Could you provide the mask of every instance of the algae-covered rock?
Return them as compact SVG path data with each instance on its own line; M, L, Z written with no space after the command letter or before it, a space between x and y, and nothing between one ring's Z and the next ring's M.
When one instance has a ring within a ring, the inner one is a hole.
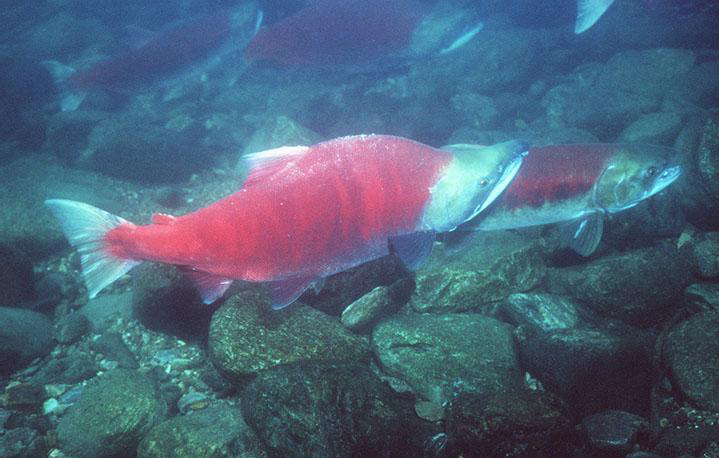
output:
M226 404L216 404L201 410L172 418L155 426L145 437L138 447L137 456L141 458L261 458L268 456L255 434L245 422L239 409Z
M579 306L560 296L542 293L516 293L509 296L501 305L502 312L516 325L527 325L543 331L551 331L557 329L564 329L576 327L580 322Z
M680 301L685 287L690 283L690 275L687 261L677 250L669 245L655 248L643 248L621 254L603 257L580 265L550 270L548 276L548 288L550 292L561 295L589 308L600 315L639 325L650 325L667 316Z
M684 293L684 298L687 305L691 310L707 311L712 310L719 311L719 284L713 283L695 283L687 287Z
M674 327L670 332L665 343L664 352L665 359L673 380L680 392L687 398L702 408L713 411L719 411L719 312L709 311L697 314Z
M84 390L83 394L60 420L57 429L58 441L61 449L68 455L83 458L91 458L101 456L130 456L135 453L138 443L150 429L164 418L167 408L153 380L135 370L116 369L100 377Z
M481 456L492 457L550 457L563 455L557 447L571 431L571 421L565 404L557 397L550 393L536 392L524 392L520 394L495 393L483 395L462 393L450 403L447 421L447 431L453 456L476 456L476 451L481 450Z
M392 317L381 322L375 327L372 336L373 349L384 371L407 382L421 398L432 400L448 400L455 391L490 392L510 392L523 384L514 345L511 326L489 317L475 314L406 314Z
M397 281L389 286L379 286L347 306L341 316L341 322L347 328L357 332L364 331L384 316L388 315L395 311L407 301L413 290L414 284L408 277Z
M391 389L378 378L365 366L349 363L317 362L300 362L276 367L261 372L247 387L242 394L242 410L246 419L269 449L272 456L293 457L368 457L422 456L414 438L420 435L421 427L408 402L397 399Z
M311 359L332 360L365 361L369 356L369 346L366 338L352 334L340 324L339 320L298 302L280 311L273 310L264 296L254 291L245 291L232 297L213 315L209 330L208 344L211 360L222 373L232 379L241 379L279 364Z
M479 232L464 242L461 251L452 251L436 243L428 263L416 273L416 290L410 301L412 308L419 312L453 312L471 310L483 304L500 300L512 293L528 291L540 283L546 272L546 267L542 258L542 251L537 240L515 233L506 231Z

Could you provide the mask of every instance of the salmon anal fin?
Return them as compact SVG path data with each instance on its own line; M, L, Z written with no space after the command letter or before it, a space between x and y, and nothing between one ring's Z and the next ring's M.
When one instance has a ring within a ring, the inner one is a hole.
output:
M215 275L186 266L179 269L193 282L201 298L205 304L210 304L214 302L224 294L231 284L233 280L228 278Z
M299 298L302 294L316 279L311 277L294 277L269 283L272 304L272 308L276 310L281 309L289 305Z
M306 146L286 146L265 151L244 155L243 160L247 167L249 172L248 176L244 183L245 187L261 182L290 165L310 149Z
M172 224L177 219L173 216L168 214L162 213L154 213L151 219L153 224L166 225Z

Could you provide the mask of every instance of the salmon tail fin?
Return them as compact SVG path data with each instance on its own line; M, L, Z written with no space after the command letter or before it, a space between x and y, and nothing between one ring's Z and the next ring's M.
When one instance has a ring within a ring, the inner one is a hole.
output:
M58 221L68 241L80 254L82 270L90 299L94 298L100 291L141 262L137 260L120 258L110 251L104 236L111 230L122 224L131 224L124 219L87 204L70 200L56 199L51 199L44 201Z

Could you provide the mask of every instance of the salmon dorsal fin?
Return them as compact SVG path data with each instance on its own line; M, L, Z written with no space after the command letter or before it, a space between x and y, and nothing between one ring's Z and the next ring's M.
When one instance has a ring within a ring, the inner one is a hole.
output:
M168 214L162 213L154 213L151 218L152 224L167 225L172 224L177 219L173 216Z
M248 154L243 156L243 160L247 167L248 171L248 176L244 183L245 187L261 182L290 165L309 150L309 146L286 146L255 153Z

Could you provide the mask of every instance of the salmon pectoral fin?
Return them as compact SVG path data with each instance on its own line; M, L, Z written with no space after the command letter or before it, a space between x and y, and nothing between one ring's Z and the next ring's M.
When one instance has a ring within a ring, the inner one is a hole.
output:
M297 300L310 285L318 279L311 277L292 277L285 279L268 283L270 291L272 304L272 308L276 310L282 309Z
M603 233L603 228L604 214L598 210L587 215L563 224L560 228L560 239L562 246L570 248L582 256L589 256L595 251L601 240Z
M389 238L390 251L397 255L409 271L414 271L421 267L429 256L436 236L435 232L431 231L421 231L403 235L395 236Z
M233 280L228 278L215 275L186 266L180 267L180 269L193 283L197 290L201 298L205 304L210 304L214 302L224 294L231 284Z

